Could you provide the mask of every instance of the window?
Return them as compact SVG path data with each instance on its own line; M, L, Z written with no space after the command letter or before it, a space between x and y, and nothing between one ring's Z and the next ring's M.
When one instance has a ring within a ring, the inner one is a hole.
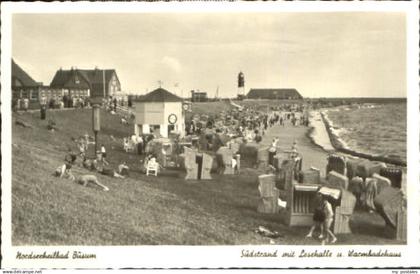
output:
M20 98L21 94L21 91L19 90L12 90L12 96L15 100L15 98Z
M39 91L37 90L31 90L30 95L30 99L33 100L38 100L39 95Z

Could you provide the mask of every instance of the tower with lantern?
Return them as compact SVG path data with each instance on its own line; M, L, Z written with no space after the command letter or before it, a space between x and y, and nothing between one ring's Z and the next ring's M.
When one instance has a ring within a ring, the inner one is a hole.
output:
M242 71L240 71L238 75L238 91L237 95L238 99L244 99L245 95L245 82L244 75Z

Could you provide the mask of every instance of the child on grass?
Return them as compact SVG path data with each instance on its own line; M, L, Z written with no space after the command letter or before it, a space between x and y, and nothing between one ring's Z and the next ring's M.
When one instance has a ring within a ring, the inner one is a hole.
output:
M75 178L71 171L72 166L71 165L70 163L64 163L64 164L56 168L55 172L55 176L62 178L73 180Z

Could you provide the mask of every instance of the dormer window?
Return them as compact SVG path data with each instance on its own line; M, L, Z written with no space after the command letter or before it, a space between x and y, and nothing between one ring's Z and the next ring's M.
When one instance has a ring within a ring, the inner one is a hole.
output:
M75 82L76 84L80 84L80 80L79 80L78 76L75 76Z

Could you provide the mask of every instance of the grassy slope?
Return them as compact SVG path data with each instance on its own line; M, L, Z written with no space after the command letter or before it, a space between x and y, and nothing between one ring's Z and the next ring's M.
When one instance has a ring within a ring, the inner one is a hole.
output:
M219 244L267 244L269 240L253 232L257 226L264 225L273 228L286 236L275 241L282 244L317 244L317 241L304 239L306 228L289 228L281 224L279 215L265 215L256 212L258 195L255 170L245 168L239 177L214 175L212 181L187 182L182 178L186 173L167 170L159 177L147 177L140 173L138 155L123 153L121 144L112 141L109 135L120 139L132 132L132 126L121 125L117 116L102 113L102 129L100 140L108 148L109 160L114 167L123 160L127 160L132 170L129 178L123 180L111 178L97 174L99 180L110 188L109 193L92 188L87 188L63 179L58 179L52 176L54 169L63 162L67 146L72 146L71 137L76 137L86 132L91 133L91 110L55 112L54 115L60 130L53 133L46 130L46 121L39 120L39 113L14 114L14 119L22 120L31 125L32 129L13 125L12 236L13 245L109 245L204 244L208 245ZM395 242L376 235L371 226L358 222L360 227L355 230L359 233L354 237L346 236L340 237L340 242L348 244L363 244L368 242L378 244L391 244ZM89 173L77 165L73 170L76 175ZM381 225L382 220L378 219L375 222Z
M169 171L157 178L147 177L139 172L138 156L124 153L120 144L114 142L104 134L100 136L100 141L108 147L109 160L114 167L123 159L131 158L129 165L133 171L129 179L121 180L98 175L99 180L110 187L111 191L106 193L95 189L83 187L63 179L58 179L52 176L52 172L63 161L67 146L73 146L70 137L76 137L90 131L90 110L72 112L56 112L54 115L60 130L53 133L46 130L46 122L38 119L38 113L18 115L18 119L32 125L32 129L13 126L13 228L13 244L20 244L157 244L161 243L174 244L228 244L261 241L252 232L256 225L264 221L264 216L257 221L253 220L247 228L243 227L243 219L250 213L257 216L254 209L257 198L255 177L243 175L239 181L228 178L197 183L187 183L182 178L184 174L175 174ZM121 138L130 133L133 127L119 125L118 117L103 113L102 133L112 134L115 138ZM74 169L75 174L88 173L77 165ZM247 191L243 194L237 194L238 187ZM274 224L271 217L267 221ZM230 214L225 214L228 207Z
M223 111L227 111L233 108L232 107L227 101L219 101L217 102L196 102L192 104L192 112L191 112L187 114L187 118L191 117L193 113L194 114L205 114L210 115L215 114L219 114Z

